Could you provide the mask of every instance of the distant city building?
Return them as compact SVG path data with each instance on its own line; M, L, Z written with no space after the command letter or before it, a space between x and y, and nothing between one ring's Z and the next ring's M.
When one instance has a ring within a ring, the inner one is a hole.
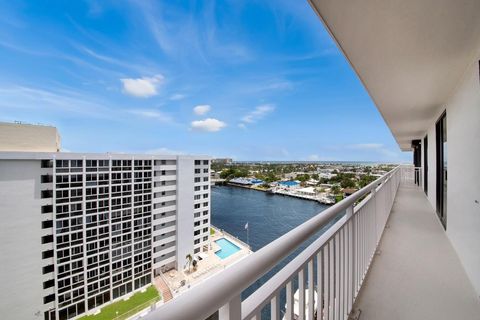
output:
M159 155L93 154L50 152L0 152L0 219L0 251L2 255L0 280L4 289L8 288L8 295L2 297L1 314L14 314L16 319L53 319L62 320L74 318L87 312L92 313L103 305L151 284L154 277L169 269L184 270L187 254L195 255L208 250L210 243L210 159L206 157Z
M233 159L229 158L215 158L217 159L212 159L212 163L221 164L229 164L233 163Z
M0 122L0 151L37 152L56 152L60 151L60 136L56 128L51 126L19 123L12 123Z

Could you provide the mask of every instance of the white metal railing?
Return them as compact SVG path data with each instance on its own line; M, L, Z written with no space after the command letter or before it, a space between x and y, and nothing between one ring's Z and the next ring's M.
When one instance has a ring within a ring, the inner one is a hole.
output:
M402 183L406 185L413 186L423 187L423 170L421 167L407 166L405 165L401 167L403 172L402 177Z
M260 320L262 309L270 306L271 320L282 320L280 300L283 289L286 293L285 319L294 320L294 295L296 283L298 283L299 294L298 319L342 319L347 319L374 255L390 213L399 184L410 181L413 166L399 166L362 189L312 218L261 249L203 282L146 316L146 320L191 320L198 319L203 320L218 311L220 320ZM302 252L245 300L241 301L241 292L261 277L322 228L336 219L341 214L341 218ZM318 299L313 298L316 291Z

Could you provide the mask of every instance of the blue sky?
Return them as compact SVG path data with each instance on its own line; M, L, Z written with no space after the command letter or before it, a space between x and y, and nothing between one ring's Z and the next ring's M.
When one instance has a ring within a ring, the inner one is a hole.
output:
M0 12L0 121L21 121L54 125L60 129L63 148L68 151L89 152L191 153L234 158L238 160L355 160L409 162L412 154L401 152L389 130L360 82L306 1L269 0L261 1L226 1L2 1Z

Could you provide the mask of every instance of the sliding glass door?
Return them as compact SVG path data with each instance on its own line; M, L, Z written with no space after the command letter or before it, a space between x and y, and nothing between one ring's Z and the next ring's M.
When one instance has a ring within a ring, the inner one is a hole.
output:
M424 187L424 191L427 196L428 194L428 135L424 137L423 142L423 152L424 156L423 167L424 180L423 181Z
M436 165L437 169L436 176L436 205L437 213L445 229L446 229L447 213L447 181L448 177L447 154L447 132L446 113L444 113L440 118L436 124Z

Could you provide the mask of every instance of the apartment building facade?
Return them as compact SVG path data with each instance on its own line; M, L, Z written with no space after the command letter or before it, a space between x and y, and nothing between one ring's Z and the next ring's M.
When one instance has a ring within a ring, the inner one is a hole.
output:
M2 222L0 237L2 257L2 282L8 290L2 290L2 312L14 313L17 319L72 319L132 292L139 290L150 284L153 278L161 272L173 268L183 270L188 254L195 254L209 249L210 219L210 185L209 176L210 158L204 157L161 155L91 154L62 153L2 152L0 156L0 193Z

